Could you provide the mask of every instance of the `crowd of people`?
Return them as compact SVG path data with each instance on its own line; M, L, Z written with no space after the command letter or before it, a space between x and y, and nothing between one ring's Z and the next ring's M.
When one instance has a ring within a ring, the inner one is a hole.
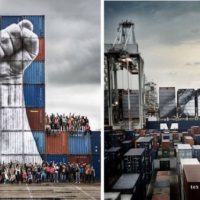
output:
M37 164L37 163L32 164L28 164L24 163L25 164L14 163L10 162L12 163L4 164L0 164L0 183L6 184L7 183L37 183L52 182L57 183L61 182L82 183L80 182L87 183L91 183L95 182L95 170L92 166L82 163L81 164L75 163L58 163L50 162L52 163L43 162L42 166Z
M51 115L45 114L45 122L46 130L47 132L51 132L51 130L60 130L65 131L65 130L71 133L79 131L87 132L91 133L91 131L88 118L86 116L82 116L73 114L70 113L68 116L64 114L54 114L52 113Z

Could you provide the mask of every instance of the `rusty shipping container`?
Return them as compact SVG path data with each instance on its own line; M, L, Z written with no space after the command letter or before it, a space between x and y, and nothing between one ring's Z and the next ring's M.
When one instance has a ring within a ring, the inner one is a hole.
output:
M185 165L183 166L184 180L184 194L185 200L196 200L200 198L200 165Z
M59 133L52 134L50 135L46 134L45 141L46 144L45 145L46 148L45 149L46 154L53 154L51 155L58 154L68 154L68 134L65 132L57 132Z
M91 164L91 157L92 159L91 155L69 155L68 158L69 162L72 163L82 163Z
M44 131L45 127L44 117L45 113L44 109L31 108L27 108L26 111L30 127L32 131Z

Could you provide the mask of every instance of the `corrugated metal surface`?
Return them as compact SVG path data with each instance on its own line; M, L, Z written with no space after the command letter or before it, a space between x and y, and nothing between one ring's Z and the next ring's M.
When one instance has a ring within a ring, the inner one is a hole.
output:
M27 108L26 111L30 127L32 131L44 131L45 127L44 117L45 113L44 109L31 108Z
M59 133L51 135L47 135L46 133L45 141L46 145L45 143L46 149L45 147L46 151L46 154L68 154L68 134L65 132L59 132Z
M91 164L91 155L69 155L68 158L70 163L82 163Z
M16 154L14 155L21 154L34 154L39 155L37 146L32 133L31 131L27 132L21 132L17 131L19 132L2 132L0 135L1 153L2 154Z
M33 131L32 134L33 132L33 136L38 150L40 154L44 154L45 152L45 133L43 132Z
M42 61L46 60L45 59L45 39L43 38L39 38L39 51L38 55L35 60Z
M1 22L0 26L2 30L3 29L10 25L14 23L16 23L16 24L20 22L23 18L22 16L1 16L0 19L0 24Z
M93 131L91 137L91 142L92 154L100 154L101 150L101 132L99 131Z
M69 154L79 155L84 154L91 154L91 136L89 134L85 135L83 135L85 134L81 132L79 133L75 133L72 135L70 135L68 143L69 149Z
M19 23L21 20L26 19L27 19L32 22L34 28L33 31L34 32L39 36L37 37L43 37L45 33L44 22L44 16L2 16L1 19L1 28L5 28L10 25L14 23Z
M1 93L0 98L0 107L20 107L22 106L22 102L23 94L22 96L23 92L22 94L23 89L22 85L0 85L0 89Z
M176 111L175 96L175 87L159 87L159 104L160 116L161 118L172 117L176 115Z
M194 200L199 199L200 195L200 189L199 191L200 185L200 165L185 165L184 168L184 179L183 177L184 183L184 193L185 197L184 199L190 200Z
M96 155L92 155L92 161L91 165L93 166L95 170L95 174L98 179L100 179L101 175L101 157L99 153L99 155L95 154Z
M32 15L34 16L23 16L23 19L26 19L32 22L34 28L33 31L34 32L39 36L37 37L43 37L45 33L44 18L46 17L42 16L36 16Z
M41 164L42 162L41 156L39 155L27 155L29 156L25 155L24 156L20 155L1 155L0 157L0 161L1 163L5 162L3 163L8 163L12 161L12 162L29 163L37 163Z
M45 89L44 85L29 84L25 84L23 89L24 91L25 103L26 107L39 108L44 107L45 103Z
M40 61L35 61L25 70L23 78L23 83L28 84L44 84L45 79L44 74L44 62Z
M62 162L63 163L67 163L68 161L67 155L47 155L45 160L48 162L54 162L58 163Z
M21 108L1 108L0 111L0 130L8 131L11 130L23 130L23 116L22 114L24 110ZM9 121L12 121L16 123L9 123Z

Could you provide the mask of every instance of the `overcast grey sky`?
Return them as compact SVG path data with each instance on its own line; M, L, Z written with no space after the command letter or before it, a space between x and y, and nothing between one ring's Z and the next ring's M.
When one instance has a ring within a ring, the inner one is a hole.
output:
M45 33L46 39L45 41L46 53L46 109L47 113L55 112L56 113L73 113L88 116L92 129L100 129L100 113L101 109L100 104L101 94L100 87L100 0L14 0L0 0L0 15L45 15L46 22L45 25Z
M177 88L200 88L200 11L200 2L168 2L105 2L105 42L108 43L113 42L117 32L118 23L124 20L132 20L135 24L135 31L136 39L139 45L139 50L145 62L145 73L148 80L156 82L158 86L174 86Z

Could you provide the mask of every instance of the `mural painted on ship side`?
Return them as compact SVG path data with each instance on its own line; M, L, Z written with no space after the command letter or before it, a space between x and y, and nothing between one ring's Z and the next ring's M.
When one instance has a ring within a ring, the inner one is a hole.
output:
M0 74L0 163L13 161L24 162L34 162L41 163L42 161L40 153L38 150L37 143L34 136L34 131L31 127L31 119L35 113L39 112L38 109L44 108L44 81L42 84L34 83L34 77L40 77L37 70L32 69L38 66L36 59L39 56L40 42L35 25L40 24L35 21L39 18L36 16L2 16L0 19ZM32 101L36 102L34 105L28 105ZM43 101L42 105L37 105L37 103ZM42 88L42 90L37 90L37 87ZM41 125L41 131L45 128ZM35 97L30 95L35 93ZM32 113L28 117L27 113ZM23 83L25 79L27 83ZM40 116L42 120L44 116ZM31 84L28 83L31 79Z

